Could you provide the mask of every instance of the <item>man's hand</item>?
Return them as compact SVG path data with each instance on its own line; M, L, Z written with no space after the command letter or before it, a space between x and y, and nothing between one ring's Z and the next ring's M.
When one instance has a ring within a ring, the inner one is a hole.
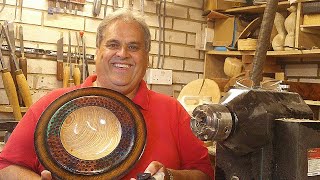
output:
M145 170L144 172L146 173L150 173L151 175L152 176L156 178L154 179L160 179L169 180L168 170L166 168L163 164L157 161L152 161L154 162L151 162ZM131 178L131 180L136 180L133 178Z
M151 175L154 175L159 172L163 172L163 173L167 174L167 170L165 166L161 163L157 161L152 161L154 162L151 162L148 166L145 171L147 173L151 173Z
M41 172L41 180L52 180L52 176L50 171L46 170L45 170Z

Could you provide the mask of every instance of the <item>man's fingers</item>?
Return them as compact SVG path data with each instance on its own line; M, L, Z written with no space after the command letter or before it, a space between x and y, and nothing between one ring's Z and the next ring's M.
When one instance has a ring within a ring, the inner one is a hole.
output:
M50 171L46 170L45 170L41 172L41 180L52 180L52 176Z
M151 173L151 175L153 175L157 173L158 172L165 172L165 168L163 164L159 162L155 161L154 161L152 162L148 165L148 166L145 171L145 173Z

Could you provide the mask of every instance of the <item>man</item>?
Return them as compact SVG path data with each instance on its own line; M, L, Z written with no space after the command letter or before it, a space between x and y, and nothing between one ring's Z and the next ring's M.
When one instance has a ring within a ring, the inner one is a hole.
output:
M96 64L96 75L88 77L82 85L77 87L56 90L42 98L31 107L25 115L12 134L3 151L0 156L0 179L52 179L50 172L46 171L37 159L33 144L34 142L33 136L36 124L41 114L50 103L63 94L77 88L93 86L105 87L121 93L125 95L137 104L144 117L148 133L146 147L140 159L129 173L124 176L123 179L135 178L138 173L145 172L149 172L153 175L161 172L165 174L165 179L194 179L198 180L213 179L213 173L208 156L207 150L201 143L192 133L190 129L190 117L180 104L173 98L153 92L147 89L146 84L143 80L147 67L151 41L149 29L142 17L136 16L132 12L120 10L114 13L104 19L98 28L97 37Z

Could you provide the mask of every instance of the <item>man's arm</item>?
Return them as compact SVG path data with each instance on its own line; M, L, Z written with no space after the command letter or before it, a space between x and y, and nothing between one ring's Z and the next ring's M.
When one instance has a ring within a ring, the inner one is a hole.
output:
M14 165L10 165L10 166L0 170L0 179L11 180L29 179L36 180L50 180L52 179L51 174L48 170L47 172L46 170L41 172L41 177L36 173L35 172L21 166Z

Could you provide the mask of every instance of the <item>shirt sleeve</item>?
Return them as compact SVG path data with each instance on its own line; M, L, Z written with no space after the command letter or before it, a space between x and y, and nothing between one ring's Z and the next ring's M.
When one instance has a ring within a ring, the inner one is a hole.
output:
M39 173L39 162L38 162L34 147L34 132L37 121L32 110L28 110L10 136L8 141L5 145L3 150L0 154L0 170L10 165L17 165L22 166Z
M181 110L181 114L183 120L179 126L179 141L181 154L182 166L183 169L195 169L199 170L203 172L211 177L211 179L214 179L214 173L209 157L208 150L204 145L204 143L200 140L193 134L191 129L190 126L190 116L183 110Z

